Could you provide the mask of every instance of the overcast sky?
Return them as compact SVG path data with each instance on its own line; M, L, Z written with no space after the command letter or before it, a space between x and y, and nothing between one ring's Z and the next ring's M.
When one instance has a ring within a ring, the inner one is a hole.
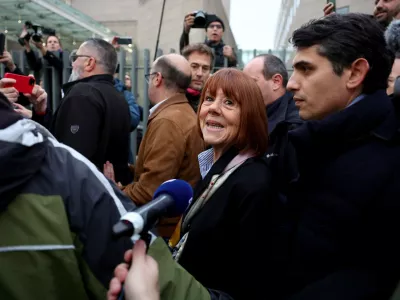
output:
M264 50L273 49L274 44L274 40L277 22L281 1L273 0L231 0L231 25L238 47L242 49L257 49Z

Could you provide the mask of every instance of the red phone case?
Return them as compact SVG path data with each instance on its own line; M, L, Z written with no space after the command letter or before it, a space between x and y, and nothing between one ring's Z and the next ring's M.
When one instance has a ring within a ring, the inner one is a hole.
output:
M19 75L11 73L6 73L3 78L11 78L16 80L16 83L8 86L6 87L14 87L16 88L18 92L23 93L31 94L34 86L35 84L35 80L34 78L29 76Z

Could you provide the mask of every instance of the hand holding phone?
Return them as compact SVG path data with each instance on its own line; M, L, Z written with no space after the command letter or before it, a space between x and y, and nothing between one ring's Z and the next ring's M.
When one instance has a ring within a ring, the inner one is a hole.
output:
M336 12L336 1L332 0L327 0L327 4L325 6L323 10L324 14L324 16L328 16L329 15Z
M8 78L2 78L0 81L0 92L3 93L6 98L12 103L14 103L18 101L19 94L17 90L13 87L16 81L14 79Z
M19 93L30 94L31 94L33 89L35 85L35 81L34 77L29 76L19 75L11 73L6 73L3 78L8 78L16 80L14 84L7 84L6 88L7 87L14 87Z
M115 45L128 45L132 44L132 38L130 37L123 37L115 36L113 39L112 44Z

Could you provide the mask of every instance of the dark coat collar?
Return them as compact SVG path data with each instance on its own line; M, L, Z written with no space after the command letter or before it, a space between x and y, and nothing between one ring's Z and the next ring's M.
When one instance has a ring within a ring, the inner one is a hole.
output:
M297 107L296 107L294 102L292 93L287 91L284 95L280 97L272 103L267 106L266 109L268 120L268 129L269 133L273 132L277 124L284 122L292 124L301 124L303 121L300 119Z
M95 75L91 76L78 80L66 83L67 84L64 84L62 88L64 92L64 94L67 94L72 88L73 87L79 83L93 82L97 82L104 81L111 83L113 86L114 84L114 79L112 75L106 74L101 74L99 75Z
M359 102L339 112L335 113L320 121L309 121L296 129L289 132L290 140L294 145L299 154L316 154L324 156L328 153L334 153L354 144L365 138L375 138L387 141L391 140L395 136L397 127L394 109L391 101L384 90L378 90L372 94L368 95Z

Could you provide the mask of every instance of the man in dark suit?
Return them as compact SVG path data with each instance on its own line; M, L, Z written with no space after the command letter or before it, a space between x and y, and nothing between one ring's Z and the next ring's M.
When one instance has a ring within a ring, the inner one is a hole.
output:
M287 201L283 205L283 213L275 217L278 222L276 240L271 242L273 253L271 263L276 265L272 288L275 292L275 299L342 299L389 299L400 278L400 245L396 239L400 225L400 146L397 134L397 124L393 106L385 91L393 60L386 45L380 24L368 15L358 14L333 14L324 18L312 21L295 30L291 39L296 51L293 62L294 72L287 85L293 96L301 118L308 121L302 126L289 132L289 140L297 155L298 176L293 177L289 187Z

